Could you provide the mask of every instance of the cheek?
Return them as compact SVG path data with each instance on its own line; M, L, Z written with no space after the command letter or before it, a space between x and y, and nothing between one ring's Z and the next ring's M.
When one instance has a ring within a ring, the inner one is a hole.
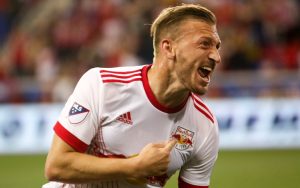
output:
M175 62L176 64L175 68L178 75L181 79L182 80L184 80L190 82L196 79L197 79L197 70L199 66L199 59L200 59L199 55L200 55L198 51L192 50L192 48L188 48L187 46L181 46L181 48L177 50L176 54L176 58Z
M197 72L196 72L194 67L190 65L186 64L183 65L179 67L178 66L176 72L178 77L182 83L184 85L188 88L190 88L193 83L198 80L197 77Z
M181 57L176 63L176 68L175 68L177 73L179 77L185 77L191 72L191 68L187 60L187 59Z
M195 73L197 69L196 67L196 63L187 57L181 56L176 63L176 71L179 77L181 77L181 79L186 81L188 80L195 79L196 77Z

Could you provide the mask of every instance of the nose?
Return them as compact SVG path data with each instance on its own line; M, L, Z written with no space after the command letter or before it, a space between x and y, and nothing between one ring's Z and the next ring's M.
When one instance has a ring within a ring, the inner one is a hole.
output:
M220 53L219 53L218 49L214 48L216 49L212 49L209 53L209 58L210 60L215 62L216 63L220 63L221 61Z

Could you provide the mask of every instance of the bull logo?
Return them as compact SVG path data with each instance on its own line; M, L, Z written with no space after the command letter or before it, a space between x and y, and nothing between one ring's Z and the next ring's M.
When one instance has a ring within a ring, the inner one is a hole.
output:
M178 126L175 132L175 133L171 136L177 140L176 149L181 150L185 150L193 146L193 141L192 141L194 134L195 133L191 131L182 127Z

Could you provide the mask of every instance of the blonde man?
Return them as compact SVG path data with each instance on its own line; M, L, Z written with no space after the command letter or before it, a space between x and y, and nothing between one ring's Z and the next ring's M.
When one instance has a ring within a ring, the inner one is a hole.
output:
M216 19L213 13L203 6L186 4L165 9L158 15L151 28L151 34L153 38L154 52L153 64L135 67L97 68L93 68L83 75L66 104L54 128L55 133L52 145L47 158L45 171L46 177L51 181L43 187L71 187L136 188L163 187L168 179L178 170L180 170L178 188L208 188L213 166L216 160L218 151L218 127L216 118L200 98L207 91L211 76L217 64L221 61L219 53L220 41L216 27Z

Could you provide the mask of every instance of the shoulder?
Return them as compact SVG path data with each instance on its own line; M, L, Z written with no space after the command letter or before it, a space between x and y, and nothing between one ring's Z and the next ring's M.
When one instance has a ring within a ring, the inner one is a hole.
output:
M81 81L83 81L91 83L92 80L96 80L98 79L95 79L99 77L100 79L100 72L101 68L99 67L94 67L96 68L92 68L86 71L81 77L79 81L83 82Z
M142 68L145 66L130 66L128 67L123 67L105 68L100 68L99 73L104 84L105 83L128 83L136 81L141 81L142 79Z
M191 126L194 128L195 134L195 153L201 153L205 151L206 150L201 150L199 149L204 147L209 146L213 143L215 143L215 148L217 148L219 136L219 131L217 119L212 112L212 111L204 102L199 96L193 93L191 93L189 101L189 109L191 109L191 111L189 111L189 115L193 125Z
M200 97L200 96L193 93L191 93L191 97L193 102L193 105L196 111L201 114L208 120L213 124L217 124L217 121L213 113L212 112L212 111L204 102Z
M131 66L117 67L113 67L109 68L99 67L95 69L101 69L100 70L100 72L115 72L126 73L130 73L132 71L136 71L140 70L140 72L145 65L140 65L142 66ZM96 68L92 68L94 69Z
M118 67L113 67L109 68L105 67L97 67L91 68L84 73L83 76L87 75L90 76L95 75L102 76L100 75L115 74L132 74L136 73L141 72L143 68L146 65L142 65L140 66L136 66Z
M89 82L89 84L99 82L100 79L103 83L118 81L122 82L127 80L139 78L141 79L141 74L143 66L129 66L127 67L115 67L111 68L97 67L92 68L88 70L81 76L80 81L81 82Z

